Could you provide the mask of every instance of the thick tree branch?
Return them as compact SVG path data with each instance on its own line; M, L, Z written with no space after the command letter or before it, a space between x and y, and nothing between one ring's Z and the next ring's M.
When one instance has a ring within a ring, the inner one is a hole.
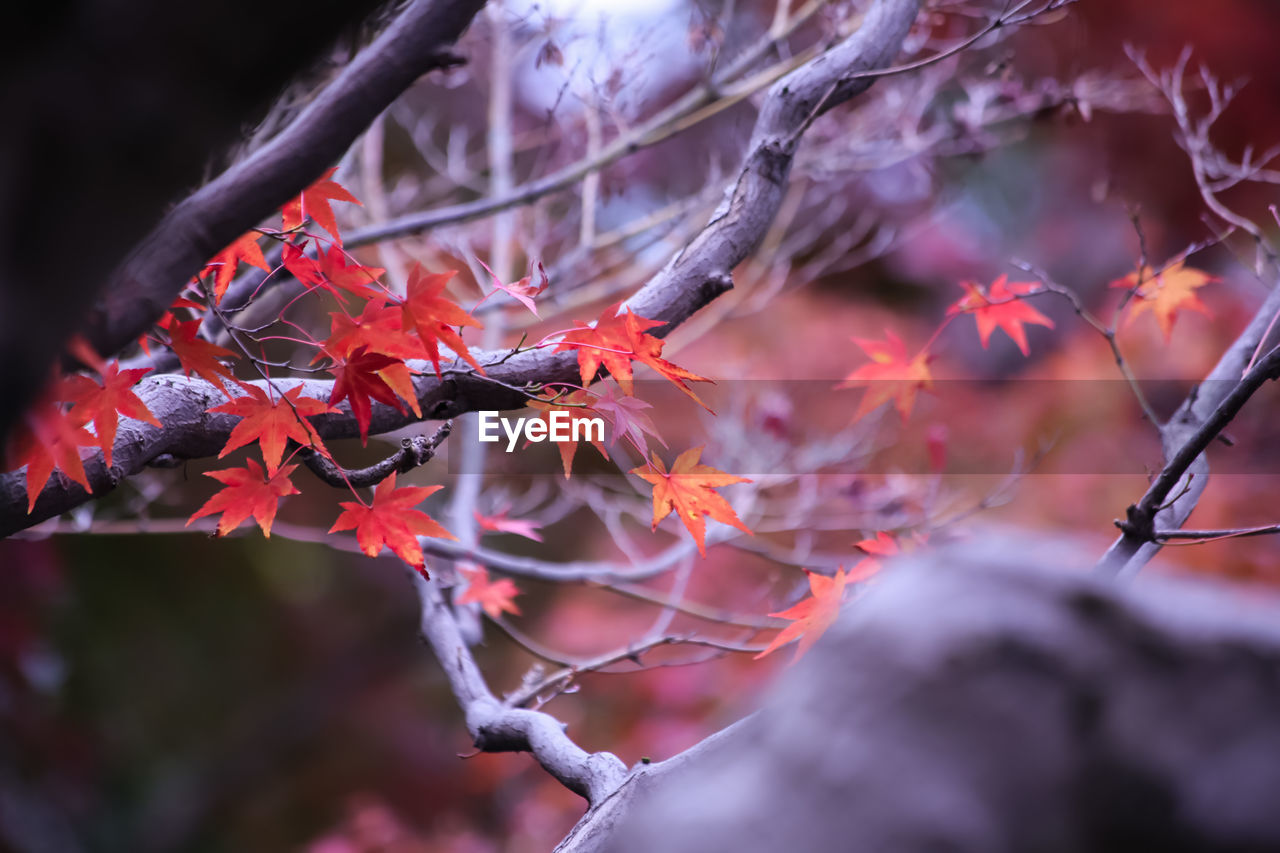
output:
M278 136L176 206L135 249L114 275L85 332L99 353L114 354L148 329L172 303L184 285L211 256L304 189L332 164L392 100L428 71L457 62L447 50L482 7L484 0L414 0L385 32L357 56L339 77Z

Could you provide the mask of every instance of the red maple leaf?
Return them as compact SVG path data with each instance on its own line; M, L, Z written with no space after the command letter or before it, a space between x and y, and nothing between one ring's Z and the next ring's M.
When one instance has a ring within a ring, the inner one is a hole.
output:
M505 509L490 516L484 515L477 511L473 511L474 516L480 528L487 531L509 533L525 537L538 542L543 541L541 536L537 531L541 524L529 520L509 519Z
M840 568L834 577L829 577L806 570L810 587L811 595L786 610L769 614L773 617L791 620L793 624L786 626L763 651L756 655L754 659L760 659L799 637L800 643L792 663L799 660L825 631L832 625L838 616L848 580L844 569Z
M884 531L878 531L874 538L864 539L855 543L855 547L872 556L862 559L850 572L847 579L849 583L861 582L869 579L882 569L882 561L876 557L890 557L902 553L899 544L892 535Z
M235 274L238 264L242 261L265 271L270 271L258 241L258 232L249 231L212 257L206 264L206 268L214 268L214 284L213 291L215 303L220 302Z
M482 324L444 295L445 286L457 274L454 270L429 275L418 264L411 272L407 287L407 298L402 304L403 327L416 329L438 376L441 376L438 342L442 342L472 365L483 376L484 370L471 354L461 337L452 327L470 326L483 329Z
M967 294L948 309L948 315L970 313L974 315L982 347L987 349L991 334L997 328L1003 329L1019 348L1025 357L1030 354L1024 325L1028 323L1054 328L1054 322L1020 298L1041 291L1039 282L1007 282L1007 276L1002 275L993 282L988 290L973 282L966 281L959 283Z
M366 347L360 346L328 370L336 377L329 401L330 406L349 398L352 412L359 426L362 443L367 445L368 431L372 413L371 400L377 400L391 406L405 414L405 409L398 397L403 397L417 416L422 417L414 391L409 369L401 360L379 353L368 352Z
M355 262L349 262L345 251L336 243L331 245L327 251L319 254L319 269L333 285L365 299L378 296L384 292L377 284L379 279L385 272L384 268L367 267Z
M886 329L886 341L852 338L872 361L849 374L836 388L865 387L866 391L854 416L855 421L887 402L892 401L904 422L910 415L917 391L930 389L932 380L927 363L929 358L924 350L908 360L903 342L891 331Z
M53 400L47 397L31 407L13 431L7 450L8 465L12 471L26 465L27 469L25 480L28 499L28 513L32 511L40 493L56 467L91 493L92 489L85 474L78 446L97 444L97 439L81 427L84 422L73 419Z
M628 308L624 314L617 313L622 303L617 303L605 309L593 327L567 332L555 352L577 348L581 380L584 386L591 383L602 365L628 396L633 393L632 361L638 361L647 365L672 382L701 406L711 412L684 381L712 382L661 358L664 341L645 332L665 323L637 316Z
M77 425L93 421L97 442L103 451L105 463L110 468L114 442L120 414L161 428L161 423L132 390L136 383L153 368L137 368L120 371L117 361L103 366L102 384L83 374L72 375L63 380L61 395L64 401L74 403L70 416Z
M490 579L487 569L481 566L467 567L459 565L459 571L468 581L468 587L455 599L455 603L460 605L474 603L479 604L485 613L492 619L497 620L505 612L520 616L521 611L513 600L520 592L512 579L504 578L494 581Z
M340 304L345 304L345 294L327 278L317 261L306 254L304 245L285 244L282 254L282 263L289 272L310 291L318 288L331 293Z
M1110 288L1137 289L1126 307L1125 327L1130 326L1136 317L1149 310L1154 314L1165 338L1166 344L1171 338L1172 329L1180 310L1192 310L1212 318L1211 310L1195 294L1194 290L1221 279L1194 268L1185 267L1183 258L1170 263L1160 271L1154 273L1149 266L1110 283ZM1143 282L1139 286L1139 274Z
M530 401L530 407L541 412L550 429L552 412L564 412L569 418L570 436L575 421L588 421L600 415L592 406L596 396L582 389L554 397L555 403L551 399ZM570 478L572 464L579 442L570 440L555 443L560 454L565 478ZM590 442L601 454L605 459L610 459L605 444L593 437ZM589 430L584 434L591 436L593 432Z
M210 412L228 413L242 419L233 429L218 458L222 458L236 449L257 440L269 475L274 476L280 465L287 440L292 439L301 445L311 447L328 457L328 452L315 429L305 417L336 411L321 400L300 396L304 386L300 385L284 392L273 400L259 387L247 384L242 386L247 395L210 409Z
M360 201L338 183L330 179L336 170L336 166L327 171L319 180L294 199L284 205L282 209L283 230L287 231L299 227L308 216L340 243L341 238L334 214L330 206L330 200L350 202L361 206Z
M369 299L358 317L353 318L341 312L332 312L331 334L323 345L323 350L314 360L321 358L325 352L336 358L345 358L354 350L363 346L368 350L400 359L427 358L427 353L420 340L405 330L402 321L402 312L398 306L389 306L380 298Z
M270 478L264 478L263 467L250 457L246 467L205 472L206 476L213 478L224 484L224 488L213 496L188 519L187 526L200 517L219 512L224 513L217 524L216 535L224 536L252 515L261 528L265 537L269 537L280 498L299 493L288 477L297 465L287 465L280 468Z
M629 471L653 485L653 529L674 510L693 536L701 553L705 558L705 517L709 516L713 519L732 526L750 535L751 531L743 524L729 504L714 489L737 483L752 482L748 479L725 473L699 462L702 446L685 451L679 455L669 472L655 452L652 457L652 462Z
M491 276L496 290L501 290L525 306L535 317L539 317L534 299L546 290L549 284L549 279L541 262L537 263L536 268L539 275L539 284L535 286L531 284L532 274L528 275L516 282L509 284L503 284L501 280L486 263L480 260L481 265Z
M426 576L425 561L417 536L451 539L457 538L423 512L414 508L430 495L439 490L442 486L395 488L396 475L394 471L389 477L378 484L372 504L367 506L358 502L341 502L343 511L328 532L355 529L358 545L367 556L376 556L384 545Z
M197 319L183 322L174 320L169 326L170 346L180 361L185 375L189 376L193 373L222 390L230 399L231 397L223 383L224 379L240 384L219 360L225 358L236 359L236 353L199 338L197 333L203 320Z
M607 444L611 449L619 437L624 438L638 450L642 458L648 457L649 450L646 436L651 436L666 449L667 446L652 421L642 410L651 408L651 404L632 396L618 396L611 387L607 387L592 403L592 409L605 417L613 427Z

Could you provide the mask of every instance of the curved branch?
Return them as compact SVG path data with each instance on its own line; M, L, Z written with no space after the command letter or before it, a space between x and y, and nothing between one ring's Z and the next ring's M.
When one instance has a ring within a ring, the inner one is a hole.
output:
M1156 530L1168 532L1180 528L1192 512L1208 482L1209 466L1203 452L1265 380L1280 376L1280 350L1274 350L1246 372L1253 355L1266 338L1274 317L1280 314L1280 285L1273 288L1241 335L1230 346L1202 384L1195 388L1160 431L1166 465L1139 502L1128 508L1126 521L1120 523L1122 532L1098 563L1098 572L1114 576L1134 574L1157 554L1168 537L1156 537ZM1179 482L1185 482L1187 488L1165 506L1166 501Z
M879 0L868 13L862 27L835 47L773 84L762 107L743 164L709 223L649 282L626 303L641 316L665 323L651 333L663 336L732 286L731 271L753 252L769 228L782 203L788 176L802 133L817 116L869 87L874 79L858 74L887 64L898 51L919 9L919 0ZM111 489L164 454L179 458L213 457L225 444L236 418L205 411L223 400L222 394L202 380L168 374L144 378L135 391L165 426L158 428L131 421L122 422L109 471L97 456L84 465L94 495L57 472L45 485L32 512L28 515L24 481L19 471L0 475L0 536L5 536L68 510ZM442 379L432 374L417 377L413 384L426 419L449 419L469 411L523 408L529 397L518 388L551 383L575 383L579 378L575 351L528 350L517 354L477 353L489 376L447 370ZM356 437L360 431L345 402L338 413L315 416L313 423L323 439ZM383 434L414 422L414 417L375 403L368 432ZM327 400L331 395L332 381L302 381L304 396Z
M385 32L358 55L329 87L274 139L194 193L167 214L116 272L91 316L86 335L99 353L114 354L147 330L172 303L184 285L210 257L312 183L397 96L428 71L458 62L447 50L483 5L485 0L414 0Z
M430 437L414 436L401 439L400 449L382 461L362 469L345 469L310 448L301 448L300 455L307 467L327 484L336 488L361 487L376 485L393 473L405 473L424 464L435 456L437 448L450 434L453 421L447 421Z

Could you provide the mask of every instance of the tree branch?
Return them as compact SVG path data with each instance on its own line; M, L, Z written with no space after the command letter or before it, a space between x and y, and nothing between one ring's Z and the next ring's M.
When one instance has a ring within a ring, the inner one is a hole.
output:
M1163 537L1156 537L1156 530L1167 531L1179 529L1194 509L1208 481L1209 467L1203 452L1265 380L1280 376L1280 350L1274 350L1245 373L1254 353L1263 342L1274 317L1280 312L1280 286L1273 288L1241 335L1231 344L1202 384L1193 389L1169 421L1160 428L1165 466L1139 502L1128 508L1126 521L1120 523L1122 532L1098 563L1098 572L1114 576L1131 576L1154 557L1163 546ZM1186 489L1165 506L1166 501L1177 484L1185 483Z
M428 71L456 63L457 58L447 51L483 5L484 0L414 0L385 32L357 56L330 86L278 136L176 206L136 248L114 275L92 315L86 335L99 353L114 354L146 331L172 303L186 283L210 257L312 183L397 96Z

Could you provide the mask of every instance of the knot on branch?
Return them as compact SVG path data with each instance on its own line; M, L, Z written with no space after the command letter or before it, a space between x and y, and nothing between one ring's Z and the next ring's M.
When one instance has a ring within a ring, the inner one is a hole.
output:
M321 480L336 488L374 486L393 473L406 473L424 464L434 456L438 447L450 434L453 422L446 420L431 437L421 436L408 437L401 440L401 448L389 457L369 467L358 469L345 469L309 447L300 452L304 462Z
M1155 541L1156 535L1154 522L1155 516L1154 511L1140 504L1131 504L1126 511L1126 520L1116 522L1116 526L1127 536L1145 543Z

